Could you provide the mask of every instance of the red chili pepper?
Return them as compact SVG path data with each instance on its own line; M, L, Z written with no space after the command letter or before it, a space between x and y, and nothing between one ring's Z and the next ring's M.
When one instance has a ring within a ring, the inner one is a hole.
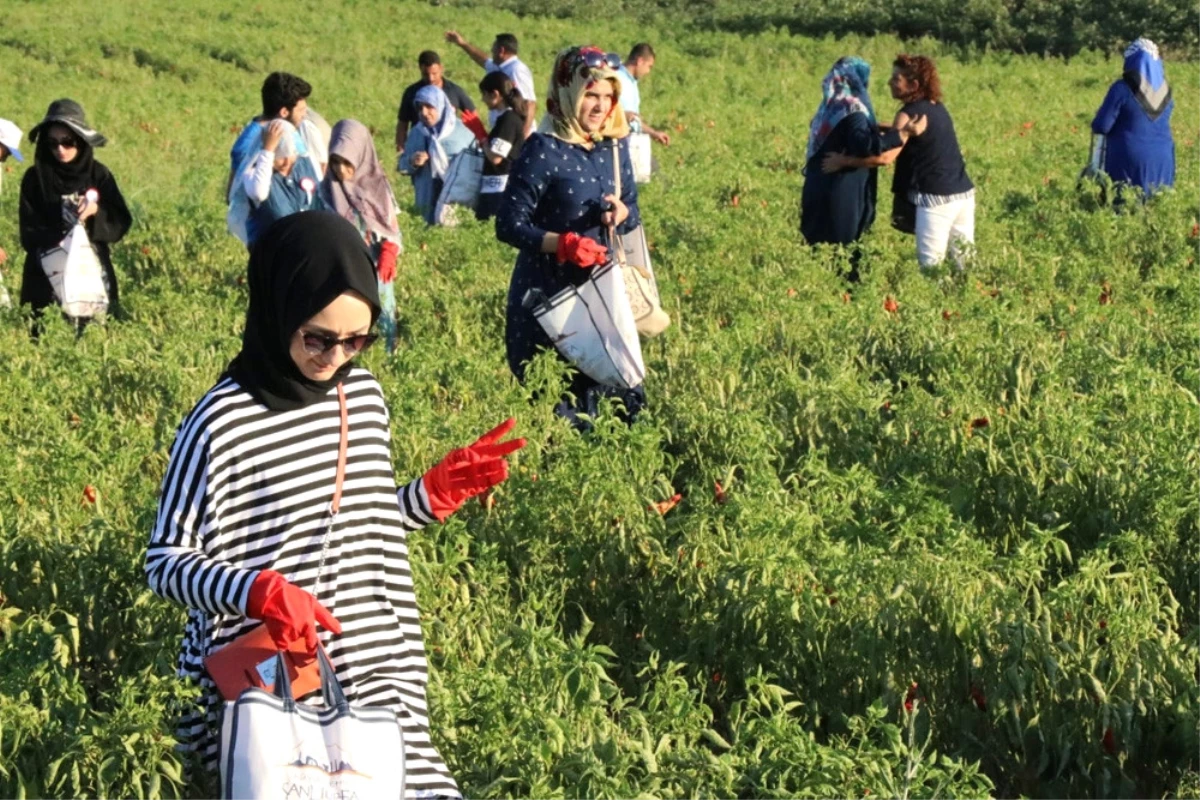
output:
M885 299L883 306L884 310L889 313L896 313L899 308L898 302L889 294Z
M714 480L714 490L715 502L719 505L723 505L727 503L728 499L727 495L719 480Z
M1111 727L1107 727L1103 735L1102 744L1105 751L1110 755L1115 755L1117 751L1117 747L1115 741L1115 736Z
M94 505L97 501L97 490L91 485L85 485L83 492L83 499L85 503Z

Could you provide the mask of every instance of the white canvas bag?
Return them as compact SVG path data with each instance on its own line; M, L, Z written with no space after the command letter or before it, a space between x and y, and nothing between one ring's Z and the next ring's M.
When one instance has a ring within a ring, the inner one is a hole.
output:
M641 184L649 183L651 179L652 165L652 143L649 134L638 132L632 133L628 136L630 157L636 183Z
M222 724L220 769L223 797L289 800L297 798L403 798L406 778L402 727L394 712L386 708L350 707L323 648L318 649L325 708L306 707L293 699L287 668L278 654L271 665L259 665L265 681L275 683L273 692L258 688L245 689L236 701L226 703Z
M481 188L484 159L482 151L475 143L453 157L449 165L437 203L434 218L436 224L452 228L458 224L458 207L462 206L470 209L473 213L477 206Z
M40 262L63 311L69 318L91 318L105 314L110 303L105 281L104 268L81 223L77 222L65 239L57 247L41 252Z
M601 384L626 389L635 388L644 382L645 370L637 331L620 267L611 262L601 267L593 267L587 281L577 287L568 287L548 299L537 302L528 293L524 301L559 352L578 369Z

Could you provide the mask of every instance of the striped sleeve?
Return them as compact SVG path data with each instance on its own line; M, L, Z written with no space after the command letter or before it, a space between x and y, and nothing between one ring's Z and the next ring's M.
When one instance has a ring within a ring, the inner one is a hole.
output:
M413 481L397 490L397 495L401 518L401 522L406 531L415 531L421 529L435 520L422 477Z
M160 497L159 506L145 561L145 569L150 587L157 595L212 614L244 615L250 587L259 570L244 569L206 555L202 545L205 533L215 527L216 516L208 495L209 477L208 434L195 418L203 415L196 414L182 426L173 445Z

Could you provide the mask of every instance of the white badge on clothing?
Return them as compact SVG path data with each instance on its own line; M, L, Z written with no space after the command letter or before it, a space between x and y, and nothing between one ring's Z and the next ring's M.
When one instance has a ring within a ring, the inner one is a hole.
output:
M503 192L506 188L508 177L507 175L498 175L494 176L483 176L481 181L480 194L486 194Z

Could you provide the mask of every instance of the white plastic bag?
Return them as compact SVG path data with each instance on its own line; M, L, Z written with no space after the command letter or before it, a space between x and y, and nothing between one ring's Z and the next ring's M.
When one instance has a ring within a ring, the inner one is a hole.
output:
M234 701L226 703L222 723L220 772L224 797L293 800L297 798L402 798L404 794L405 762L402 728L394 712L384 707L350 707L338 683L324 650L318 647L325 708L309 707L294 701L286 667L281 663L259 665L259 670L268 672L273 691L249 687Z
M611 263L593 268L588 280L578 287L568 287L550 298L537 302L527 294L526 299L532 306L532 313L560 353L579 370L601 384L630 390L642 384L645 378L645 370L638 333L620 267Z
M651 178L652 164L651 140L649 135L645 133L633 133L628 137L630 158L636 183L641 184L649 183Z
M104 315L108 310L109 296L105 281L104 268L81 223L77 223L59 246L42 252L40 256L40 262L64 313L70 318L91 318Z
M434 218L436 224L448 227L453 227L458 224L457 207L462 206L470 209L473 213L477 206L481 188L483 167L483 153L477 145L473 145L454 156L449 165L437 203Z

